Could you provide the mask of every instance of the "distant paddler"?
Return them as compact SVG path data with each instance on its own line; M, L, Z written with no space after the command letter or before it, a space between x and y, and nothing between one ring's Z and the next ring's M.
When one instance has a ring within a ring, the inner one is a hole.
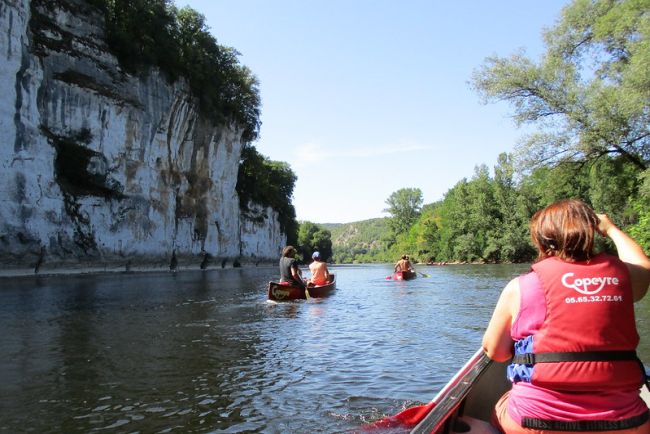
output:
M395 264L394 269L395 272L408 272L410 271L415 272L415 269L413 267L411 263L408 255L403 255L397 263Z

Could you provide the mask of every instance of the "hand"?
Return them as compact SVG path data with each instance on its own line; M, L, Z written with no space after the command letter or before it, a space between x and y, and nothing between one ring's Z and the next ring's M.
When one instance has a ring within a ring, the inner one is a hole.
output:
M600 234L605 237L606 237L610 229L617 227L614 224L606 214L597 214L597 216L599 220L598 228L597 229Z

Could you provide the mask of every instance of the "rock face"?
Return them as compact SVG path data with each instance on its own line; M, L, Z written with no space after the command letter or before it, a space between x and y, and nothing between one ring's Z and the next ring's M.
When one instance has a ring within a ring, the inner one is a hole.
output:
M178 263L221 263L225 261L257 261L277 258L286 238L281 231L275 210L250 203L248 216L241 215L236 186L243 131L235 125L216 125L200 114L198 101L191 96L187 82L170 83L157 69L137 77L124 72L105 44L102 16L82 0L3 0L0 5L0 164L0 262L8 266L38 266L42 264L169 264L173 256Z

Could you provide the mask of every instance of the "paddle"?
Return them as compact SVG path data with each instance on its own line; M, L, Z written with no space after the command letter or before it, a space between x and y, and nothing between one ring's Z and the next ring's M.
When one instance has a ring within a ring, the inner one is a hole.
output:
M436 402L432 401L429 404L410 407L395 415L386 417L373 423L362 427L364 431L369 430L400 427L413 427L419 423L435 406Z
M444 410L451 402L453 406L452 409L460 403L480 374L489 365L490 360L480 347L476 352L436 395L428 404L410 407L393 416L387 416L373 423L362 426L362 431L371 431L378 428L382 429L400 427L412 428L419 424L423 421L436 405L440 405L439 408ZM461 389L464 391L462 396L459 394Z
M308 282L302 277L302 273L300 269L298 267L297 271L297 275L293 277L296 279L296 280L304 285L305 297L308 301L310 299L310 295L308 289Z
M416 272L419 273L423 278L427 278L431 276L430 275L425 273L420 272Z

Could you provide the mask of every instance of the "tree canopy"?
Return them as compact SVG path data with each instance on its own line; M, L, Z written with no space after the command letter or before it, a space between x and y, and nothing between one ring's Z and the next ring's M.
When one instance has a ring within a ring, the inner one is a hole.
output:
M390 195L386 202L389 207L383 211L391 213L391 226L396 235L408 230L415 222L419 216L423 200L422 197L422 191L418 188L403 188Z
M546 51L542 59L536 62L528 58L523 51L507 57L491 57L473 75L472 84L484 101L505 101L513 105L515 122L532 124L538 128L519 148L519 155L530 165L535 166L563 161L593 161L605 155L621 155L641 170L647 169L650 153L650 0L576 0L564 8L558 24L544 33Z
M238 62L239 53L233 48L220 45L210 32L203 15L188 7L177 9L172 0L90 0L90 2L104 11L108 44L119 60L123 68L132 73L137 73L151 66L159 67L172 81L182 77L187 79L206 116L218 122L226 124L234 123L243 130L242 139L250 143L258 137L260 125L260 99L257 79L248 68Z
M390 217L376 221L345 224L332 229L334 262L390 262L407 253L417 262L472 263L531 262L537 253L531 243L528 225L533 213L559 199L576 198L584 201L599 212L606 212L619 225L635 237L646 251L650 253L650 223L647 194L639 195L641 189L650 189L650 183L639 185L636 166L623 157L605 157L590 165L570 163L533 169L530 174L514 179L511 155L502 154L492 170L484 166L478 166L470 179L462 179L451 188L440 201L423 206L420 215L406 231L395 236L390 226ZM611 248L610 244L599 237L599 248L607 250Z
M274 161L262 155L254 147L245 147L242 152L236 188L240 199L240 206L245 214L248 210L249 201L271 207L279 213L279 220L282 230L287 236L287 244L295 244L297 237L298 225L296 218L295 209L291 202L294 188L297 177L286 162Z
M332 257L332 247L331 232L325 228L321 226L308 221L300 222L298 234L298 243L297 250L301 255L304 262L310 262L313 251L319 251L321 259L328 262Z

